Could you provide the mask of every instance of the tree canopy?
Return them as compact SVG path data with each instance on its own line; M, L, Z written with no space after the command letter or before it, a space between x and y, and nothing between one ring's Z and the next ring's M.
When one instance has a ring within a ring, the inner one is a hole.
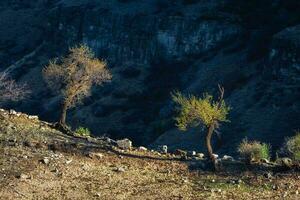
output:
M189 126L193 127L197 126L201 124L207 127L211 125L216 122L228 122L227 117L230 110L230 107L226 105L225 101L223 99L220 101L215 101L212 95L204 94L203 97L197 97L193 95L188 95L187 97L183 96L180 92L176 92L172 94L173 101L178 105L177 110L179 111L179 115L175 118L177 127L182 130L186 130Z

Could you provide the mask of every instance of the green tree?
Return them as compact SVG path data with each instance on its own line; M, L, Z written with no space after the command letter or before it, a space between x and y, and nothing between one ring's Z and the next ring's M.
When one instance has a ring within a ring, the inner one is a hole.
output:
M83 99L91 94L91 89L92 85L101 85L105 82L109 81L112 77L111 74L107 68L106 62L95 57L95 56L91 49L85 45L81 45L73 48L70 48L69 53L67 56L60 59L55 59L51 61L48 66L43 69L43 74L44 78L48 85L54 92L58 92L62 95L63 99L61 112L60 119L60 124L65 126L66 122L66 115L68 109L75 106L79 103L81 103Z
M213 150L211 144L211 139L214 132L216 132L219 127L221 122L229 122L227 116L230 110L230 107L226 105L225 101L223 100L224 94L224 87L219 86L220 95L217 101L214 100L212 95L204 94L202 98L197 97L193 95L188 95L187 97L183 96L180 92L175 92L172 96L173 101L178 105L177 109L179 112L178 116L175 118L176 122L176 126L181 130L186 131L190 127L196 127L202 125L207 128L206 139L206 145L209 157L214 164L216 159L213 154Z

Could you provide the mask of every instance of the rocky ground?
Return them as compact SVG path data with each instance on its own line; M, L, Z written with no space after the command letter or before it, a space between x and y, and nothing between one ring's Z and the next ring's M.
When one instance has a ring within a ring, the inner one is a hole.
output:
M265 169L261 170L254 170L237 161L231 168L224 161L224 167L219 173L201 170L201 165L204 161L200 159L182 159L178 156L170 154L163 154L141 148L134 148L130 150L122 150L112 145L107 139L85 138L74 137L65 135L53 129L47 123L39 121L36 117L11 112L11 114L0 111L0 118L0 172L0 199L138 199L272 199L298 199L300 188L300 174L296 172L274 173Z

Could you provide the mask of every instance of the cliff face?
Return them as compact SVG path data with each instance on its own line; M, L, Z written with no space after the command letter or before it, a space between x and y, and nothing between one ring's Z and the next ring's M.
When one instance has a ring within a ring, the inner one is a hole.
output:
M83 42L92 47L98 56L106 59L114 75L113 82L101 88L94 88L93 96L85 101L83 105L70 112L69 122L74 126L82 125L90 128L96 133L101 134L105 133L115 137L129 137L139 143L168 144L172 147L191 148L199 148L201 133L195 130L183 135L175 129L172 118L173 114L169 93L175 89L198 94L207 91L216 95L218 83L224 85L226 92L226 99L232 107L231 123L223 127L224 147L227 151L234 150L232 145L245 136L269 142L276 148L282 141L284 137L293 134L293 130L300 128L299 81L299 33L300 15L296 12L300 6L297 1L273 1L269 0L248 2L236 0L217 1L205 0L160 1L144 0L112 0L50 1L42 0L37 3L17 1L3 1L0 5L1 24L0 33L0 55L2 62L1 69L10 68L15 77L22 81L27 81L35 91L32 98L17 105L8 105L30 113L39 114L43 119L52 120L56 119L59 98L52 95L46 89L41 77L41 70L50 58L64 54L69 46Z

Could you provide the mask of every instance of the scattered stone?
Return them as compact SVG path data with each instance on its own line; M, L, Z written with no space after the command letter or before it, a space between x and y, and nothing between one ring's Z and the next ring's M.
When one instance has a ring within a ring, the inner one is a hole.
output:
M196 151L188 151L187 154L188 156L192 157L196 156L197 152L196 154Z
M9 139L8 142L8 146L17 146L17 140L15 139Z
M48 165L50 162L49 158L46 157L44 158L41 160L40 160L43 164Z
M104 155L102 153L94 152L87 152L87 154L86 155L91 158L95 158L102 159Z
M216 159L220 156L216 154L213 154L213 155L215 158Z
M169 153L168 152L168 146L166 145L160 145L162 146L158 146L157 150L162 153L165 154Z
M167 145L163 145L162 148L162 152L166 154L168 153L168 146Z
M234 158L232 156L224 155L222 159L228 161L234 161Z
M278 190L279 188L279 186L277 185L273 185L272 188L274 190Z
M125 172L125 169L122 167L118 167L114 169L114 171L119 172Z
M95 195L95 197L101 197L100 193L97 192Z
M286 158L281 158L281 165L285 166L283 167L292 168L293 166L293 162L290 158L284 157Z
M126 139L121 140L117 140L116 142L118 147L125 150L130 150L132 147L132 141L130 141L130 140L126 138Z
M10 116L11 115L16 115L17 113L15 110L11 109L9 111Z
M261 159L261 162L264 163L269 164L271 162L267 159Z
M32 178L28 175L21 173L23 174L21 174L16 177L22 180L28 179Z
M73 161L71 160L67 160L65 163L68 165L69 164Z
M197 153L196 156L197 157L201 159L204 159L205 155L202 153Z
M265 174L264 172L264 177L268 179L271 179L272 177L272 173L270 172L266 172Z
M141 146L137 149L140 151L146 151L149 150L145 147Z
M28 119L35 120L39 120L39 117L37 116L30 116L29 114Z

